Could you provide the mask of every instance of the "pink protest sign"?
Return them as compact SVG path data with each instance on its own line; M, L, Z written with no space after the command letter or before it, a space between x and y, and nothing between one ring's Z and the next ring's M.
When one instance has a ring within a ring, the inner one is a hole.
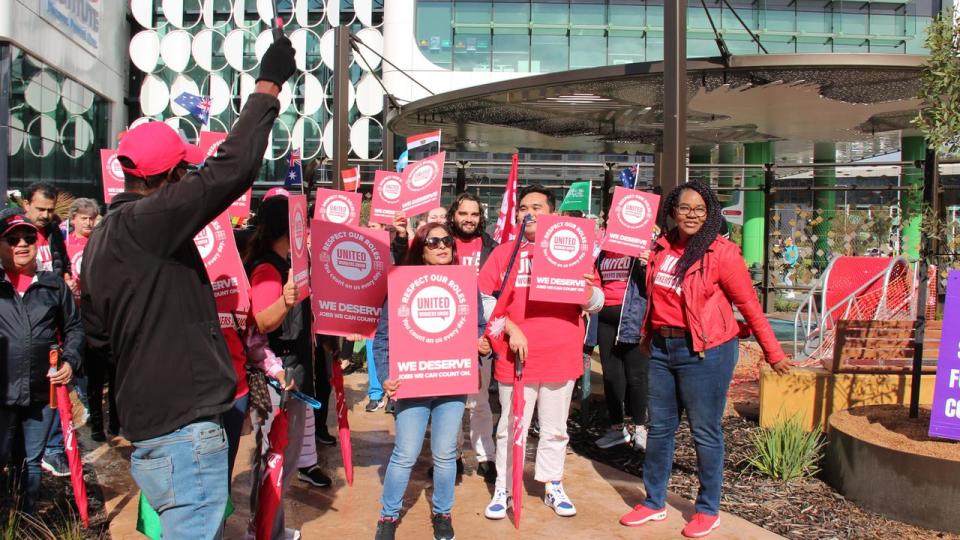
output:
M207 158L216 157L220 146L226 138L227 133L223 132L201 131L198 146L204 153ZM244 194L232 203L228 210L230 218L245 218L249 217L251 208L252 188L247 190Z
M401 200L404 180L402 174L390 171L376 170L375 175L374 186L369 217L369 221L384 224L392 224L395 214L402 211Z
M404 215L409 217L423 213L440 206L445 152L441 152L433 156L409 164L402 173L403 181L403 187L400 199L400 208Z
M612 252L636 257L651 247L653 228L656 222L660 196L654 194L616 186L610 209L610 214L607 222L606 235L601 245L602 249Z
M360 222L360 212L363 194L320 188L316 192L313 218L329 222L359 226Z
M124 191L124 174L117 157L117 151L110 149L101 149L102 180L104 196L104 201L108 206L111 202L113 197L118 194Z
M307 237L308 231L307 204L306 195L291 195L288 199L290 252L291 264L294 282L298 288L298 301L305 299L309 294L309 271Z
M409 266L394 268L389 277L389 344L390 378L401 382L396 397L405 398L476 393L478 387L477 350L477 279L475 269L457 265L445 266Z
M389 233L318 220L314 220L311 225L311 249L313 261L311 279L313 292L311 302L314 315L314 333L344 336L355 334L370 338L374 336L387 290L387 276L391 267L391 258L389 246Z
M529 296L530 300L563 303L582 304L586 298L586 282L583 274L592 273L595 224L591 219L565 217L553 215L541 215L536 217L537 229L532 266L531 285Z
M221 327L226 328L234 327L234 315L242 327L245 327L246 317L250 307L249 292L249 283L238 250L230 224L230 216L224 212L198 233L194 238L194 242L203 261L212 287Z

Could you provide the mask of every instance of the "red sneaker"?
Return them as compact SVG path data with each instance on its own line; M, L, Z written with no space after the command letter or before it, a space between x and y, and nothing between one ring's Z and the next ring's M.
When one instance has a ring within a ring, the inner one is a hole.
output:
M635 506L633 510L620 518L619 523L625 526L639 526L648 522L655 521L660 521L666 519L666 508L656 509L652 509L641 504Z
M709 515L702 513L696 513L687 524L682 531L682 535L689 538L698 538L707 536L715 529L719 526L719 516L715 515Z

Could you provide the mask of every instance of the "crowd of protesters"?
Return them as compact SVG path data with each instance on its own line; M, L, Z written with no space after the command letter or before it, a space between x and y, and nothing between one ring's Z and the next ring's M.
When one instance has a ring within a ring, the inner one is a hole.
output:
M214 159L206 158L163 122L144 123L123 135L116 153L125 175L125 191L114 197L104 217L93 199L73 199L62 228L56 217L57 190L39 183L24 191L23 208L0 211L0 370L0 465L19 475L23 510L35 510L42 471L68 475L59 421L49 400L51 384L73 384L87 412L93 441L120 434L132 443L131 473L150 507L159 514L165 538L220 538L244 422L250 415L261 442L282 404L288 429L280 485L281 501L295 476L310 486L327 487L332 479L318 467L317 446L337 444L326 428L332 363L351 356L359 335L345 341L313 334L309 299L300 298L291 271L287 191L274 188L262 200L249 228L236 234L249 282L250 311L224 327L215 306L212 286L193 238L253 185L279 108L277 95L295 71L294 49L284 37L265 52L255 90ZM536 301L528 296L538 217L558 212L554 193L538 184L525 187L517 195L517 223L527 216L517 241L499 245L490 237L480 200L469 192L458 195L449 207L430 210L416 229L404 214L394 218L390 248L396 265L469 265L478 275L477 392L460 395L395 399L400 382L390 374L388 316L381 317L375 337L365 342L370 383L366 411L386 408L395 415L396 439L385 473L376 539L395 538L407 484L429 428L433 466L432 523L436 540L454 539L451 512L466 443L475 451L479 476L494 486L484 516L503 520L511 506L513 415L502 413L496 424L490 401L493 385L501 412L511 410L515 361L524 363L522 429L525 436L536 414L539 432L534 479L544 484L544 502L560 517L576 516L578 510L563 483L568 440L567 421L576 380L583 375L588 320L595 324L610 429L595 443L603 449L626 443L645 452L645 499L619 521L634 526L666 518L666 490L681 411L687 411L697 452L700 487L694 515L682 532L687 537L704 537L718 526L724 450L720 421L738 352L738 339L753 333L777 374L791 368L759 307L739 249L723 236L719 201L707 185L691 180L665 195L661 212L675 224L638 258L596 249L594 269L582 277L587 286L580 304ZM506 304L505 341L494 343L482 336L500 292L507 283L514 289ZM286 528L282 502L268 527L270 539L297 538L300 532ZM319 411L284 396L293 389L319 399ZM281 391L262 391L250 368L278 381ZM50 348L61 350L59 365L48 365ZM744 316L745 325L737 322L732 305Z

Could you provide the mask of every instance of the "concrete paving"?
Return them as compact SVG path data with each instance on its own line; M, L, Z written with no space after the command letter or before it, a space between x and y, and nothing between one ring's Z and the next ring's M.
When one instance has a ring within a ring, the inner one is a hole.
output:
M585 539L680 538L680 531L693 512L693 503L671 494L667 520L637 528L626 528L618 524L617 518L643 499L642 484L638 478L571 453L567 455L565 487L578 509L578 515L570 518L558 517L542 503L543 485L533 481L533 456L527 458L524 502L521 529L515 530L510 520L492 521L483 518L483 510L493 490L473 473L474 460L468 449L466 458L468 470L457 490L452 519L459 539L531 539L581 538ZM366 374L358 373L346 376L347 401L352 405L350 417L353 443L354 485L347 487L338 447L321 447L320 462L323 469L334 476L334 486L326 489L314 488L296 480L286 499L287 526L301 529L304 539L327 538L355 539L374 538L383 478L393 443L393 418L382 411L364 413ZM106 511L111 518L110 532L114 540L145 538L135 531L138 493L128 473L127 459L131 450L125 441L116 439L85 454L85 460L93 464L105 495ZM427 448L414 469L404 502L405 511L397 535L400 540L432 538L429 498L431 491L427 470L431 463ZM245 507L249 491L249 460L253 444L252 435L243 437L233 485L233 498L238 511L226 521L225 538L241 540L250 514ZM709 538L747 540L781 537L732 515L722 514L720 527ZM331 432L335 432L335 415L330 414ZM87 437L85 448L93 444Z

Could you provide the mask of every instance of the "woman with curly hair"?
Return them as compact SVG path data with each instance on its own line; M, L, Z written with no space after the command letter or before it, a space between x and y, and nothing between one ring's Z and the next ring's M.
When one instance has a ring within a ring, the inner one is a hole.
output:
M720 204L709 186L696 179L677 187L664 198L660 215L672 218L677 225L655 243L649 256L647 275L648 306L642 328L642 346L650 351L648 407L649 427L643 474L646 499L619 520L625 526L636 526L666 518L666 494L672 466L676 430L679 424L681 411L686 410L696 449L700 487L695 505L695 513L682 532L684 536L694 538L706 536L719 525L719 508L724 456L724 443L721 425L727 392L738 357L740 327L732 309L735 304L760 344L766 360L778 374L785 374L791 367L760 306L744 261L737 246L719 235L723 221Z

